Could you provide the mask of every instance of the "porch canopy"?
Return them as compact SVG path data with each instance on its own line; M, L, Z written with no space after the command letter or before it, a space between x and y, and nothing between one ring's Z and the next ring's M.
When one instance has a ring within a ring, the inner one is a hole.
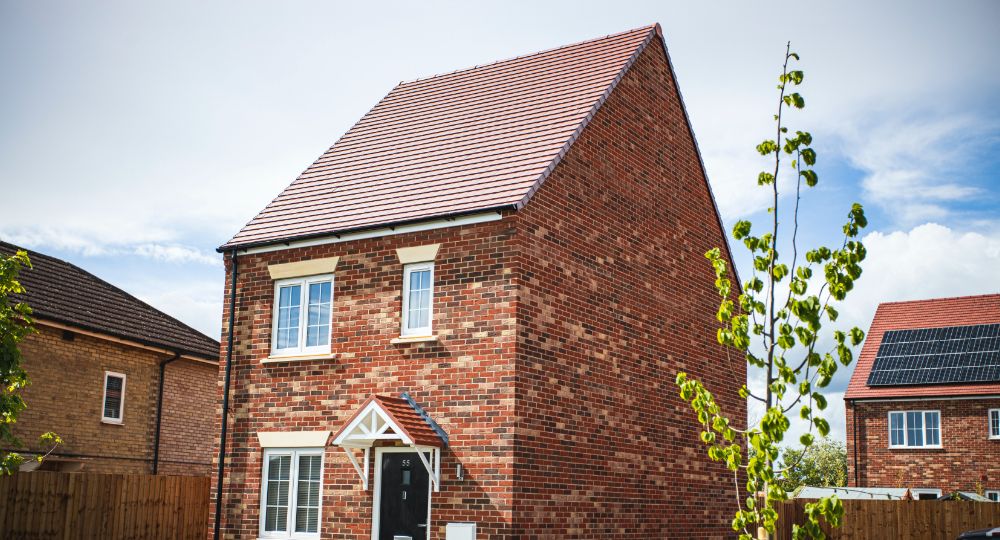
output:
M364 490L368 489L369 468L371 449L378 441L394 442L413 448L428 471L435 492L440 490L440 450L448 445L448 436L406 392L397 397L372 395L357 409L355 413L334 436L333 444L343 449L360 477ZM359 463L355 450L363 449L363 463Z

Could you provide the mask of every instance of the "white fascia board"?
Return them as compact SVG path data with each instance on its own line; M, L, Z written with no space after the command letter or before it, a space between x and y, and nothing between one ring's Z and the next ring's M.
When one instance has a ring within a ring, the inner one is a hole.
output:
M236 249L247 254L254 254L272 252L305 247L347 242L357 240L382 237L413 232L417 232L495 221L502 219L502 213L498 211L491 211L445 219L437 219L390 227L327 236L311 239L279 243L242 249L238 247Z

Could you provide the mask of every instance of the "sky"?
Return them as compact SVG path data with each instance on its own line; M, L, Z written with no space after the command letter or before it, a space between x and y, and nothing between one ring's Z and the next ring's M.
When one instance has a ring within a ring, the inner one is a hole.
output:
M807 192L802 204L802 246L837 243L841 224L852 201L864 204L871 223L864 236L869 255L859 284L841 309L840 326L867 328L878 302L1000 292L1000 36L1000 3L988 1L936 2L913 1L800 3L774 2L399 2L130 2L0 1L0 201L0 238L69 260L216 338L220 332L224 274L216 247L224 243L397 83L660 22L726 228L740 218L763 224L769 200L754 180L764 164L753 147L772 133L776 81L787 40L800 55L806 109L791 115L789 127L813 133L821 185ZM830 387L832 436L844 438L842 393L850 372L842 369ZM749 275L749 258L734 245L740 273Z

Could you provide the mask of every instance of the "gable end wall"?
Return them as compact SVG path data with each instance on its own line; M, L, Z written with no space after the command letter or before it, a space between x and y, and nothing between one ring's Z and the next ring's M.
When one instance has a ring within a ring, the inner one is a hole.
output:
M743 361L728 363L715 338L717 300L710 266L702 255L712 247L727 248L660 39L655 39L644 51L542 187L516 216L523 285L518 306L517 409L518 422L515 449L515 526L526 537L608 538L720 536L733 534L728 524L735 507L731 473L707 459L691 409L680 400L674 380L680 369L700 377L741 426L747 411L736 393L746 377Z

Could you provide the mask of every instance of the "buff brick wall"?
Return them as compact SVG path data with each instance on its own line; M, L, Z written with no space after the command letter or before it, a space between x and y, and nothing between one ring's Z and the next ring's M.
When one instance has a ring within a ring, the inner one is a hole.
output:
M977 490L977 481L985 490L1000 490L1000 440L988 440L987 410L1000 407L1000 399L973 399L885 402L847 402L847 445L850 484L866 487L938 488L944 492ZM939 410L941 414L942 449L889 449L888 412L907 410Z
M27 338L21 345L25 368L33 382L23 394L29 407L18 420L16 433L26 442L34 441L41 432L54 431L66 442L59 449L59 454L85 459L84 471L95 472L145 473L149 471L151 455L151 434L155 404L157 363L164 355L79 334L71 342L62 338L62 331L39 325L39 332ZM101 423L104 375L105 370L126 374L125 401L122 425Z
M21 345L25 367L32 382L23 395L29 407L21 414L14 432L33 450L39 449L34 443L42 432L54 431L65 441L54 455L84 460L83 471L109 473L151 473L158 372L158 362L170 356L160 353L75 333L72 341L64 340L62 331L39 324L37 333L28 337ZM161 472L173 474L206 474L210 456L216 367L209 366L200 370L202 377L198 382L204 396L184 398L203 404L184 422L195 427L192 431L166 437L168 449L189 448L199 455L192 460L202 463L197 470L164 467L161 461ZM101 423L104 375L105 370L126 374L125 400L122 424ZM176 397L168 393L165 397L165 404ZM182 449L176 455L193 455ZM187 366L178 366L178 371L189 371ZM170 410L165 407L165 419L169 418ZM168 367L168 382L174 368ZM182 360L173 364L190 364Z
M520 305L517 380L516 526L525 538L686 538L733 535L729 524L736 505L731 473L707 459L691 409L680 400L674 378L681 369L701 378L739 425L745 422L746 408L736 395L746 376L743 362L728 364L715 338L717 300L712 269L702 254L713 247L726 247L660 40L656 40L645 50L544 185L517 216L525 275Z
M407 390L448 433L452 446L442 454L442 490L433 494L432 535L442 539L447 521L478 521L481 538L508 538L511 519L513 411L514 307L516 293L512 278L512 231L507 220L476 225L241 257L239 261L238 295L232 382L229 452L227 457L223 525L225 538L257 539L262 452L255 434L259 431L337 430L372 393L395 395ZM332 342L335 359L261 364L269 354L273 289L267 264L340 256L335 273ZM355 471L341 449L328 445L325 452L321 532L324 538L371 538L372 491L364 491ZM390 344L400 331L402 269L395 248L440 243L435 265L434 333L440 338L437 343ZM465 480L458 481L454 476L457 462L463 464Z

